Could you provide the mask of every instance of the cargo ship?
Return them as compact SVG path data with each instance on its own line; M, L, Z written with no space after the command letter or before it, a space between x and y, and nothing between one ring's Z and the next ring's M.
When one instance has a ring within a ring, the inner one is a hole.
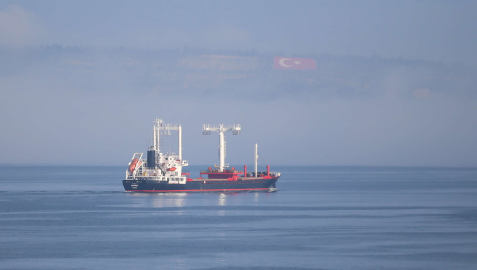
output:
M229 192L252 191L265 191L267 192L276 191L276 183L280 176L280 172L270 172L270 166L266 166L267 170L264 172L257 172L258 156L257 151L258 145L255 143L255 166L252 172L247 172L247 167L245 164L242 170L238 170L225 163L225 132L231 131L233 135L239 135L241 131L241 124L227 125L214 125L204 124L202 131L203 135L209 135L213 132L219 132L219 163L200 172L199 177L195 178L190 178L190 173L182 169L189 165L187 160L183 160L182 155L182 130L181 125L166 124L161 118L154 121L153 136L153 143L147 151L146 158L143 160L143 153L134 153L126 171L126 176L123 185L126 191L131 192L157 192L161 193L180 192ZM167 135L171 135L171 131L177 131L178 135L178 153L161 153L160 148L161 136Z

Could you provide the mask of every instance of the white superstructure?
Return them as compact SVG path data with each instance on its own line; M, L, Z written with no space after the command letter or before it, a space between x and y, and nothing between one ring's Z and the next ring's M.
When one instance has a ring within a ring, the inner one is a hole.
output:
M134 154L126 172L126 180L133 180L139 178L147 180L166 181L171 184L185 184L187 180L187 174L182 174L182 167L188 166L188 161L182 159L182 130L181 125L166 124L162 119L157 119L154 121L153 136L153 144L148 151L146 160L142 159L143 153L137 153ZM160 135L170 135L172 131L178 131L178 154L170 153L165 154L160 152Z

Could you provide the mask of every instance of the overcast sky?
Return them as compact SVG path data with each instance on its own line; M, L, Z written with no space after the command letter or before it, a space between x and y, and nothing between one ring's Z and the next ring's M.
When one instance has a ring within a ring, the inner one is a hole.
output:
M373 165L438 166L477 166L477 103L471 92L477 89L466 89L468 96L448 94L459 90L469 77L458 78L460 85L452 85L455 75L440 74L450 82L444 94L435 94L435 89L427 84L412 90L409 95L401 95L411 78L427 76L427 70L397 68L383 75L380 84L382 95L363 97L343 94L326 98L290 94L267 99L260 95L260 82L248 89L249 97L236 99L219 95L202 99L196 96L165 97L157 94L139 91L137 85L124 83L123 78L111 75L113 66L105 56L94 55L95 70L91 75L84 73L77 77L57 72L54 64L32 65L22 57L22 71L11 71L7 64L3 63L0 81L0 163L107 164L127 164L133 152L144 151L149 144L153 118L158 116L171 123L182 123L184 127L184 155L193 165L217 163L217 134L207 137L200 135L201 124L243 124L242 136L227 135L227 161L235 164L252 163L253 144L258 141L263 162L286 165ZM56 44L63 46L84 46L90 48L145 48L154 50L189 47L216 50L255 50L259 53L282 56L325 54L364 57L422 59L444 65L477 67L477 1L236 1L0 1L0 46L4 51ZM108 89L102 92L80 89L85 87ZM261 100L253 100L255 91Z

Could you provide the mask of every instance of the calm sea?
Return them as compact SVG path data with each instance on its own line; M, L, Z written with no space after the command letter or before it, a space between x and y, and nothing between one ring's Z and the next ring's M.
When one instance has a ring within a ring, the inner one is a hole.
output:
M362 167L271 167L275 171L282 171L282 177L277 184L278 192L268 193L139 194L123 192L122 181L126 167L110 167L0 166L0 269L230 269L234 270L281 269L477 269L477 169L449 168ZM200 167L190 167L191 175L197 175Z

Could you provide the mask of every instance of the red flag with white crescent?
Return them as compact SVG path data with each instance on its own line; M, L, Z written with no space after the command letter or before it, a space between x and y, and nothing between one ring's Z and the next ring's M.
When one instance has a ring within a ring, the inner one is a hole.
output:
M314 59L304 58L279 57L275 56L274 59L274 64L273 68L276 69L286 69L305 70L316 70L317 68L316 62Z

